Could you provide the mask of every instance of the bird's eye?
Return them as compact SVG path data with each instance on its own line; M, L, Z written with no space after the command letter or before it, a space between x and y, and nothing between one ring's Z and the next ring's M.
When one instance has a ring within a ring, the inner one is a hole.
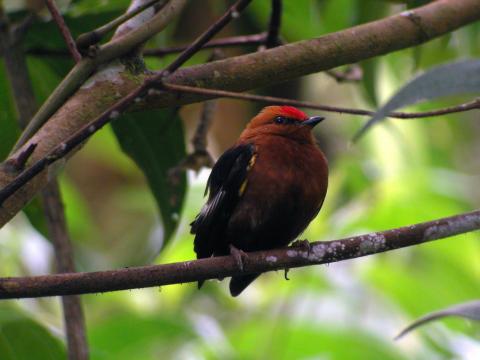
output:
M284 124L288 121L286 121L287 119L285 117L279 116L275 118L274 121L277 124Z

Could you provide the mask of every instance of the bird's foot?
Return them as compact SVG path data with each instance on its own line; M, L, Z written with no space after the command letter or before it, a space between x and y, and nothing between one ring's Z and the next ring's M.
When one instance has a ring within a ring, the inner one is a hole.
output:
M285 280L290 280L288 276L288 272L291 270L289 268L285 268L284 271L284 276Z
M229 245L230 253L234 258L237 265L240 270L243 271L244 269L244 262L248 259L248 255L242 250L235 247L235 246L231 244Z
M293 242L290 247L293 247L307 252L307 254L309 254L311 250L311 246L310 242L306 239L300 240L302 239L300 239Z

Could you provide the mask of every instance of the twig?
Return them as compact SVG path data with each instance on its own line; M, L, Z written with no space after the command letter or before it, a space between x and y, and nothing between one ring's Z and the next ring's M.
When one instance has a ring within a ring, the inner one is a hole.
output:
M252 0L238 0L234 5L230 7L224 15L213 24L200 36L193 42L168 66L163 70L164 76L160 79L162 79L171 74L181 66L205 45L207 42L233 19L239 17L240 13Z
M241 46L255 45L259 45L265 42L266 33L261 33L257 34L247 35L241 36L237 36L219 39L215 39L208 42L201 48L201 50L213 48L221 48ZM184 51L189 45L181 45L179 46L168 47L156 49L146 49L142 52L144 56L148 56L163 57L163 56Z
M198 172L203 167L212 167L214 163L213 159L207 149L207 136L213 119L217 101L215 100L208 100L204 102L200 118L198 124L191 142L193 146L193 152L189 154L176 166L169 170L168 174L171 181L175 183L179 181L179 176L182 172L190 169ZM224 54L219 49L215 49L208 60L209 62L219 60L224 58Z
M57 180L52 180L45 188L42 192L43 205L51 238L54 246L58 273L75 273L75 268L72 243L68 234L60 192ZM85 333L85 324L80 296L63 296L62 300L64 320L66 331L68 347L68 358L71 360L84 360L88 359L88 347Z
M415 245L473 231L480 229L480 210L404 227L331 241L312 242L309 250L299 247L293 247L249 253L242 272L232 256L224 256L169 264L139 267L97 272L60 274L30 277L0 278L0 299L24 298L94 293L184 283L277 270L342 261Z
M254 101L272 104L287 105L315 109L330 112L340 113L364 116L372 116L376 112L367 110L336 107L289 99L240 93L228 91L195 87L173 84L164 82L162 86L167 90L216 97L224 97L236 99ZM436 110L421 112L403 113L405 112L392 112L387 116L400 119L410 119L427 117L443 115L453 113L463 112L475 109L480 109L480 97L472 101L458 105Z
M151 88L159 85L166 76L173 73L177 69L218 32L233 19L239 16L239 12L243 10L251 0L239 0L218 20L193 42L191 46L183 52L169 65L163 70L151 78L147 79L138 87L106 110L100 115L75 133L64 142L58 145L46 155L20 174L2 189L0 191L0 208L6 200L31 179L42 171L49 165L68 154L72 150L83 142L110 121L116 118L123 112L137 99L141 99L148 93L154 94L157 91Z
M65 22L56 5L54 0L44 0L46 5L48 8L62 35L71 55L75 62L79 62L82 57L77 48L74 40L70 32L70 31Z
M28 14L21 20L17 23L12 26L11 31L11 44L14 45L22 41L25 34L30 27L33 22L35 18L35 14Z
M265 48L271 48L280 45L281 43L279 39L279 35L281 23L282 11L283 5L281 0L272 0L272 7L267 36L265 42Z
M355 64L351 66L349 66L346 70L342 71L330 70L325 71L326 74L335 79L338 83L347 82L357 82L362 80L363 76L362 68Z
M5 161L3 165L6 166L7 170L8 171L16 173L22 171L25 167L26 163L30 157L33 153L38 144L34 143L30 143L27 148L21 152L18 156L14 158L10 158ZM20 123L20 118L19 121Z
M104 25L96 29L86 33L79 35L76 41L77 47L81 49L85 49L92 45L96 44L101 41L104 36L110 32L123 23L127 21L162 0L151 0L139 6L131 11L125 13L115 19Z
M261 33L257 34L237 36L211 40L204 45L201 50L204 50L214 48L222 48L255 45L262 45L265 41L266 33ZM154 57L164 57L164 56L181 52L188 48L188 45L181 45L162 48L152 48L143 50L143 56ZM60 49L38 48L31 48L27 50L28 55L41 56L66 56L67 54L64 50Z
M192 139L193 148L193 152L189 154L176 166L169 170L168 175L169 179L174 183L176 183L180 174L184 171L189 170L193 170L197 172L204 167L212 167L214 163L213 159L207 149L207 134L213 119L213 115L216 105L216 100L209 100L204 102L204 103L198 126Z

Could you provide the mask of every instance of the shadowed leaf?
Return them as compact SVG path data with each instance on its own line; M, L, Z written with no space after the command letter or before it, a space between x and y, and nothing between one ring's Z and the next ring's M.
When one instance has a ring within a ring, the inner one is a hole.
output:
M164 229L163 246L169 240L176 228L186 191L186 174L181 174L175 183L169 180L167 174L169 170L185 157L185 147L182 123L176 109L163 109L159 111L148 111L125 115L112 124L113 129L123 151L131 157L143 172L153 193L160 211Z

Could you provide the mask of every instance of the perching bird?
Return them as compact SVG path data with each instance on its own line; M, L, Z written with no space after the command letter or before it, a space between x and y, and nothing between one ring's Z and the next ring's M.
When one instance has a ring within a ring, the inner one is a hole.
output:
M323 120L323 117L309 117L298 109L288 106L268 106L252 119L234 146L227 150L216 162L207 183L208 200L191 225L191 233L195 234L194 249L198 258L233 254L241 262L239 255L242 251L246 252L271 249L286 246L302 233L321 208L326 194L328 182L328 165L325 156L316 144L312 131L313 127ZM230 291L232 296L238 296L259 274L233 276L230 282ZM203 281L198 284L200 289Z

